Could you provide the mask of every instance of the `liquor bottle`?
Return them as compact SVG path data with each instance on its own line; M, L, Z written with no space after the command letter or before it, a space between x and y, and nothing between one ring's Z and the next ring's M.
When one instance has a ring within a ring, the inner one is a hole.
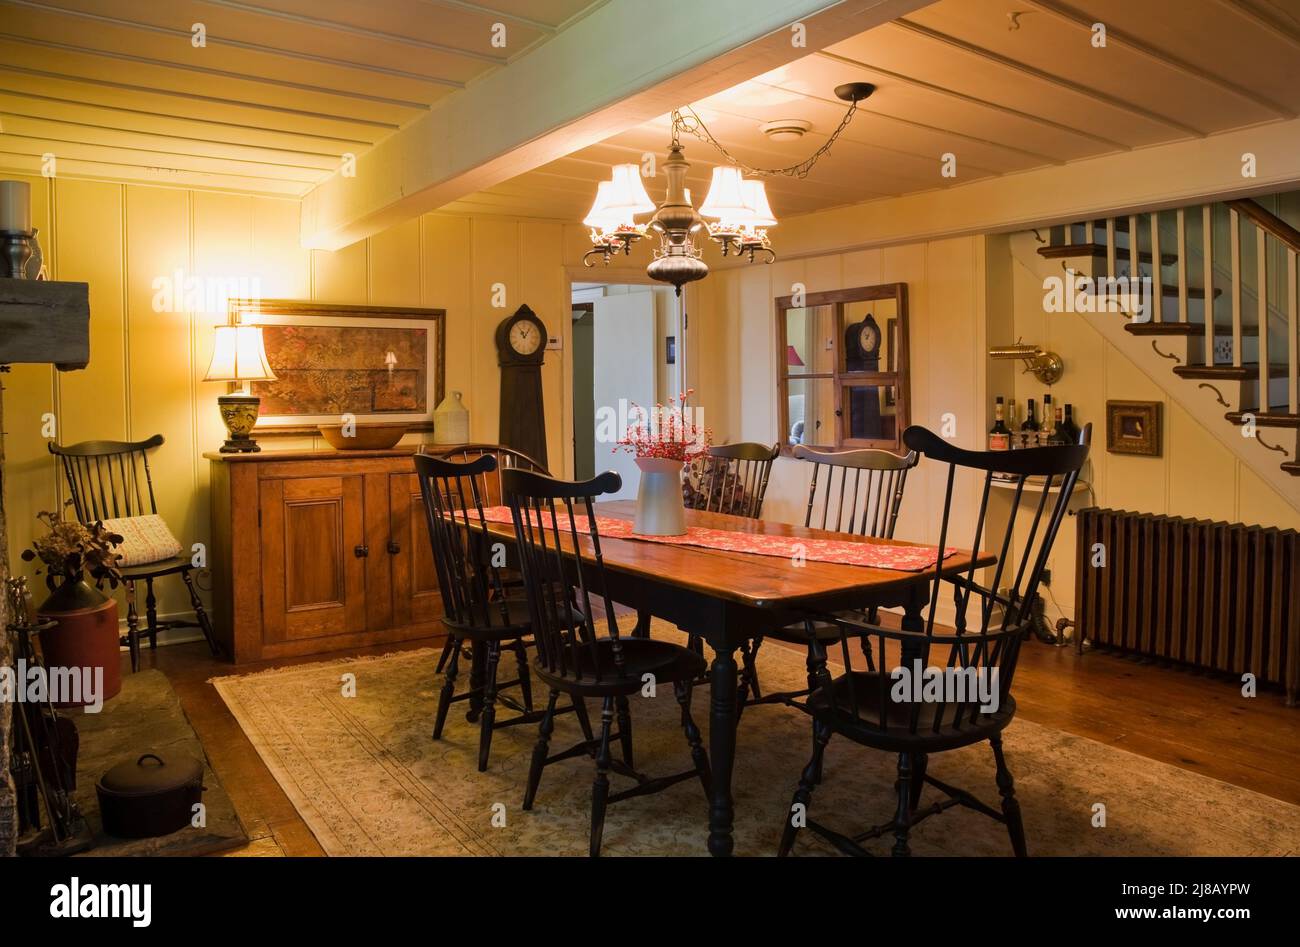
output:
M1080 430L1073 418L1073 405L1067 402L1064 407L1064 417L1058 428L1058 435L1065 444L1077 444L1080 434Z
M1025 417L1020 427L1022 432L1030 433L1034 433L1038 432L1040 428L1035 415L1035 403L1034 399L1028 399L1026 409Z
M1016 418L1017 414L1016 402L1014 398L1008 399L1005 422L1010 433L1009 440L1009 446L1012 450L1021 448L1021 438L1017 428Z
M1059 403L1055 408L1055 417L1051 443L1055 445L1061 445L1069 443L1065 439L1063 431L1064 418L1063 417L1063 409Z
M1042 405L1042 420L1037 440L1038 446L1048 446L1052 441L1055 419L1051 393L1045 393Z
M989 433L988 446L989 450L1008 450L1010 446L1010 431L1005 423L1004 412L1004 398L998 395L995 406L995 422Z

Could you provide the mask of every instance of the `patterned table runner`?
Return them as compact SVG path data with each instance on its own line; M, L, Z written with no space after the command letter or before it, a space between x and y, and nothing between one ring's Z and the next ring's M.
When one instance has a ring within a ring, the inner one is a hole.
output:
M651 536L634 533L632 521L619 518L597 516L596 521L600 536L605 537L701 547L725 551L792 559L798 555L806 560L918 573L934 567L936 547L782 536L691 526L684 536ZM484 514L488 523L513 524L509 507L496 506L485 509ZM579 534L588 529L587 516L579 515L574 517ZM568 515L557 512L558 525L563 532L569 529ZM948 547L944 553L944 559L958 551L956 547ZM545 524L550 527L549 516Z

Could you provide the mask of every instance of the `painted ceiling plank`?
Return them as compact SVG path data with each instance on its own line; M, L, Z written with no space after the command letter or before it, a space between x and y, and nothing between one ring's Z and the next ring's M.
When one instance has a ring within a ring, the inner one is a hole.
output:
M651 5L635 0L611 0L520 59L435 103L429 111L358 158L355 177L336 174L312 190L303 201L302 236L304 247L338 249L410 217L437 208L660 115L681 104L702 98L922 6L923 0L715 0L662 0ZM794 46L789 25L800 20L807 30L807 47Z
M1300 118L1077 161L1064 166L1043 168L919 194L908 195L781 220L782 255L784 259L982 233L1008 232L1184 205L1192 202L1254 196L1294 189L1300 181ZM1240 174L1242 153L1256 154L1258 177L1247 179Z

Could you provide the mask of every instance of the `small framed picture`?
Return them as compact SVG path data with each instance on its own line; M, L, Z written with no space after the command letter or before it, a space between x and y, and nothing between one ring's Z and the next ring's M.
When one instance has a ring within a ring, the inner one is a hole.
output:
M1113 453L1157 457L1162 456L1162 403L1142 401L1106 401L1107 430L1107 451Z
M673 365L676 363L676 336L668 336L666 339L666 364Z

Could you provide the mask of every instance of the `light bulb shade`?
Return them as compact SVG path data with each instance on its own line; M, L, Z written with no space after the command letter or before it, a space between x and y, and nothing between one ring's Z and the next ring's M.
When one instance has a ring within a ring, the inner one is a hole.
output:
M615 166L610 184L608 208L630 222L633 215L653 212L657 207L647 193L642 182L639 165L630 163Z
M703 216L716 218L726 221L741 221L751 215L745 202L743 182L740 169L730 166L714 167L709 191L698 212Z
M749 218L740 222L747 225L758 227L768 227L776 225L777 221L773 215L767 197L764 183L760 180L750 179L742 182L744 200L749 212Z
M215 344L212 358L205 377L204 381L274 381L276 377L269 364L265 353L261 327L248 325L218 326L215 330Z
M613 182L607 181L599 182L596 198L588 214L583 220L584 225L598 229L614 228L616 216L610 211L610 193Z

